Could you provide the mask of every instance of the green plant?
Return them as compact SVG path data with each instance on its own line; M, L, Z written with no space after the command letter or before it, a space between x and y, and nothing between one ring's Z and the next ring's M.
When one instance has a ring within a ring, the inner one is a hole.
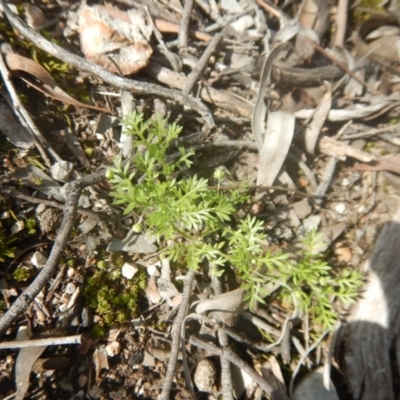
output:
M35 235L36 233L36 227L37 223L35 218L34 217L30 217L25 220L25 228L26 228L29 235Z
M262 221L252 217L238 219L236 211L249 199L244 187L234 190L221 190L220 183L224 178L223 171L217 170L213 177L219 182L216 191L209 187L208 180L197 175L178 178L182 169L191 166L191 152L179 147L179 155L174 158L168 156L168 149L182 129L175 124L169 124L161 118L145 121L142 114L133 113L123 121L127 133L135 136L134 145L137 152L125 165L120 157L116 159L113 167L108 168L107 176L113 186L111 194L114 198L114 204L123 206L125 215L130 214L136 218L134 226L136 232L145 231L156 238L160 244L166 240L170 241L162 253L176 264L196 269L206 262L213 267L213 272L221 274L225 265L229 264L235 269L252 308L256 302L263 302L268 293L266 288L268 283L281 283L283 300L290 293L300 309L310 314L313 319L325 328L332 327L337 318L332 306L332 300L353 301L362 278L351 272L338 277L331 276L332 270L319 255L314 255L315 237L308 236L305 240L307 245L297 260L281 251L274 254L265 249L266 237Z
M19 266L13 273L13 277L16 281L20 282L24 282L28 280L29 279L31 275L31 271L28 267L24 266Z
M146 275L144 271L138 272L130 281L122 277L120 268L112 266L107 266L107 268L105 263L101 265L101 269L97 269L91 276L87 278L84 291L86 305L90 307L102 320L103 326L109 326L115 323L123 323L133 318L136 314L138 296L142 290L146 287Z
M291 301L293 297L297 303L298 307L303 313L307 313L314 324L319 324L323 330L329 329L333 329L338 319L338 314L335 310L333 305L334 301L338 301L345 306L352 304L356 299L358 295L358 291L362 283L362 275L360 272L343 268L339 270L335 270L326 262L324 254L322 250L325 246L320 235L314 231L310 231L301 241L301 247L298 252L298 256L289 263L283 265L283 269L280 271L285 280L286 284L282 288L282 298L286 301Z

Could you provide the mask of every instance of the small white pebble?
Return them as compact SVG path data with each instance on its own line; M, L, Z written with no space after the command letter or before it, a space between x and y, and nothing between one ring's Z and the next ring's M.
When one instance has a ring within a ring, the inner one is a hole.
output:
M368 208L364 205L360 205L357 210L358 213L362 214L366 213L367 209Z
M157 268L161 266L161 263L158 263L150 265L147 267L147 271L149 275L150 276L159 277L160 275L160 273Z
M350 182L348 178L344 178L341 182L341 186L349 186L350 184Z
M47 259L43 254L38 251L36 251L33 255L31 259L31 263L37 268L41 268L46 264L47 260Z
M67 304L61 304L59 307L59 311L62 313L66 311L67 311Z
M346 204L344 203L339 203L335 206L335 210L338 214L342 215L346 213L347 209Z
M122 274L125 278L130 279L132 279L135 274L137 273L138 269L138 268L131 264L127 263L125 263L122 268Z
M13 235L19 232L24 229L25 225L23 221L17 221L11 228L11 234L13 234Z
M70 278L75 275L76 271L76 269L72 267L70 267L69 269L68 267L67 276Z
M65 289L65 292L68 294L73 294L75 292L76 288L75 284L71 283L68 283Z
M36 213L39 214L43 213L46 210L46 206L43 204L39 204L36 209Z
M11 217L11 213L8 211L6 211L2 213L1 212L0 219L7 219Z

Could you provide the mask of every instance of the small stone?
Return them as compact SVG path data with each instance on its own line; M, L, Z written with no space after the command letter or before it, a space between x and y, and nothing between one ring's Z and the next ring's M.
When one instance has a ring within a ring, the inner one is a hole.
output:
M66 293L71 295L72 294L75 292L76 288L75 284L71 283L68 283L65 289L65 291Z
M144 353L144 357L142 362L142 366L143 366L147 367L152 368L156 365L155 361L155 357L148 352L146 350Z
M5 212L1 213L0 218L1 220L10 218L11 217L11 213L8 211L3 211Z
M13 235L19 232L24 229L25 225L23 221L17 221L11 228L11 234L13 234Z
M213 363L210 359L205 358L198 363L194 376L194 382L199 390L203 392L209 392L209 393L213 391L213 386L215 385L216 377L216 369Z
M42 232L45 233L50 233L54 231L58 226L61 220L59 212L52 208L47 208L40 216L39 225Z
M106 348L107 355L110 357L113 357L119 354L120 352L121 346L119 342L115 341L113 341L113 342L107 345Z
M36 209L36 213L39 214L43 213L46 210L46 206L43 204L39 204Z
M342 178L341 185L342 186L349 186L350 184L350 180L348 178L344 178L343 180Z
M41 268L46 265L47 259L43 254L38 251L36 251L33 255L31 259L31 263L37 268Z
M342 215L346 213L347 209L346 204L344 203L339 203L335 206L335 210L338 214Z
M158 263L150 265L147 268L147 273L150 275L148 276L159 277L160 275L160 273L157 268L161 266L161 263Z
M135 274L137 273L138 269L137 267L131 264L127 263L125 263L122 268L122 275L126 278L128 279L132 279Z
M73 171L73 163L65 161L59 161L54 164L51 168L51 173L54 180L63 182L67 182L69 179Z
M87 208L91 207L91 203L89 198L88 196L83 194L83 195L80 196L78 203L78 207Z

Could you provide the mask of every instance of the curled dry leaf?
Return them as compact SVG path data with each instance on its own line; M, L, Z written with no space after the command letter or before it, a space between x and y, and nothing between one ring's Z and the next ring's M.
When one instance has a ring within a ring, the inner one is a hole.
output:
M15 53L9 53L4 56L6 63L12 74L19 77L37 90L59 101L79 107L93 109L97 111L109 113L109 110L79 102L79 101L73 98L56 85L56 83L50 74L43 67L32 60Z
M211 318L214 317L218 320L228 325L232 325L237 316L242 309L243 303L243 297L244 293L243 289L237 289L232 291L215 296L213 298L201 301L197 304L196 309L196 313L201 314L207 312L209 312L208 316Z
M123 75L130 75L135 73L147 65L150 57L152 53L152 49L148 42L152 33L152 28L146 19L145 15L138 10L131 10L127 12L122 11L114 7L108 7L97 5L92 7L84 6L80 8L79 23L79 27L81 47L84 54L87 59L105 68L113 73L119 73Z
M305 143L307 152L314 155L316 145L321 131L324 124L331 108L332 100L332 90L330 82L324 82L325 87L326 91L321 101L316 109L311 121L308 125L305 131Z

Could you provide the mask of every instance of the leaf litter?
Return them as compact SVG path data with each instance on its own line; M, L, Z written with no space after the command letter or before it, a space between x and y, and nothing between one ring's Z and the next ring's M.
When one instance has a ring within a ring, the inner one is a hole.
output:
M157 112L184 127L178 145L195 149L196 166L180 174L201 174L213 181L214 167L224 168L225 176L220 184L228 187L245 181L253 193L251 211L264 221L268 234L264 247L290 249L302 233L313 228L323 235L318 251L329 250L331 263L362 271L362 263L368 259L381 226L392 219L398 206L397 130L392 128L399 117L398 76L399 7L396 1L387 2L378 18L356 5L351 20L344 17L342 0L337 9L323 1L305 0L301 4L275 5L259 0L255 3L198 1L195 8L175 2L124 2L116 6L107 6L36 2L19 15L35 29L44 27L42 43L25 31L16 37L9 25L13 17L4 12L2 34L13 50L2 55L13 78L20 78L32 88L13 80L19 95L28 97L24 104L45 138L34 136L32 125L20 125L12 115L14 99L2 91L3 126L1 131L11 144L3 142L2 227L18 250L18 259L4 259L1 280L6 310L37 277L40 271L33 267L38 253L46 260L61 227L53 207L63 208L68 197L62 185L109 166L118 154L132 155L132 140L120 128L121 122L132 109L151 117ZM72 229L60 263L64 266L59 280L54 275L44 288L45 301L37 301L3 330L8 340L15 338L17 329L29 323L37 335L61 326L71 334L83 331L89 341L78 346L53 345L32 358L54 358L62 354L69 362L32 378L30 363L23 378L18 366L30 357L6 349L0 363L2 392L10 396L24 380L24 390L48 398L88 394L95 398L158 398L170 357L154 358L152 354L171 352L170 328L178 310L186 300L181 296L186 271L159 260L159 249L144 232L132 234L131 228L138 215L123 215L110 200L108 182L86 187L80 196L77 229ZM249 398L261 398L261 388L268 394L274 389L282 398L327 398L318 366L331 360L321 360L319 353L329 354L329 341L315 337L307 315L298 314L295 305L288 309L272 287L266 293L266 304L259 303L255 314L262 329L240 315L247 302L233 295L238 288L234 271L227 271L220 283L223 291L217 294L205 266L194 281L189 312L198 319L183 324L181 344L187 343L188 355L176 373L175 398L187 398L190 385L179 378L194 379L200 398L232 398L233 391ZM118 290L124 290L125 280L147 278L128 322L116 323L121 330L118 338L112 338L102 316L87 307L82 294L89 278L93 279L102 267L121 275ZM363 381L376 382L369 369L362 370L356 355L346 359L346 349L335 355L342 381L357 398ZM224 354L216 351L229 343L249 352L244 360L227 353L230 362L251 375L241 378L247 384L229 391L230 374L215 378L215 365L223 365ZM50 71L32 59L30 43L52 53L45 42L49 38L62 44L74 55L85 54L86 59L108 71L63 53L62 62L54 58ZM356 341L362 330L364 303L360 302L348 325L350 340ZM376 352L376 341L367 336L360 353L364 360L373 355L385 366L388 356ZM291 393L282 362L291 343L296 348L289 357L289 380L300 385ZM65 85L61 63L68 59L74 69L74 85ZM189 337L207 331L208 344L188 345ZM392 398L396 384L387 373L385 398ZM395 309L387 309L378 295L382 312L396 325ZM378 282L374 274L366 292L376 296ZM80 87L88 92L84 100L77 99L72 86ZM378 399L382 394L379 381L367 394ZM270 388L249 372L247 363L275 389ZM382 278L391 298L390 268ZM63 132L69 132L73 145L63 146ZM218 46L207 49L216 33L221 34ZM259 354L268 359L268 366L258 366ZM63 109L48 97L74 106ZM305 394L307 385L322 394ZM370 327L364 331L376 338L377 330ZM10 186L26 197L10 195ZM336 12L336 29L328 29ZM296 351L305 365L297 364ZM276 342L267 352L253 349L266 348ZM224 340L220 330L229 329ZM342 51L331 51L335 43ZM110 74L126 75L128 80ZM154 269L159 264L161 276ZM277 341L270 332L278 333ZM46 107L46 122L42 116Z

